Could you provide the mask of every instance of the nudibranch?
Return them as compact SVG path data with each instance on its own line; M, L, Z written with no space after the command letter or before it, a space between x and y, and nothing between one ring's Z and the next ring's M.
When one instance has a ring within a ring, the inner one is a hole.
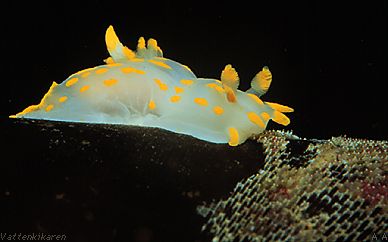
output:
M227 143L232 146L239 145L252 135L262 133L270 119L282 125L289 125L290 119L282 113L293 112L292 108L280 104L262 101L260 97L267 92L272 80L272 75L268 68L264 67L252 80L250 89L246 92L238 90L239 82L238 72L230 65L226 65L219 79L198 78L187 66L163 57L163 53L156 40L150 38L146 43L143 37L139 38L136 52L131 50L120 42L112 26L106 30L105 40L110 57L104 60L106 64L82 70L70 76L60 84L53 82L49 90L44 96L39 104L30 106L10 118L21 118L76 122L134 125L152 127L157 127L178 133L190 135L199 139L215 143Z

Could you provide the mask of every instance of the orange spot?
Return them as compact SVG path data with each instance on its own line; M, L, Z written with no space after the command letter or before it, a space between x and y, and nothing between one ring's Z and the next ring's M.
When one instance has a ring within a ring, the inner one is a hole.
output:
M168 69L172 69L170 66L163 62L154 60L149 60L149 62L158 66Z
M170 99L171 102L176 102L180 101L181 97L176 95L174 97L173 95Z
M181 82L181 83L185 85L189 85L188 86L193 84L193 80L189 80L183 79L179 81Z
M67 81L65 85L67 86L65 87L69 87L73 85L78 82L78 78L71 78L71 79Z
M158 79L154 79L155 82L159 87L162 91L164 91L168 90L168 86L160 80Z
M94 72L97 74L102 74L107 72L109 70L106 68L101 68L97 70Z
M263 105L264 104L262 100L257 96L253 94L249 93L247 95L251 98L257 103L261 105Z
M107 64L107 66L112 67L122 66L124 64L120 63L110 63L112 64Z
M106 79L108 80L104 80L104 85L107 86L112 86L116 84L117 84L118 81L115 79Z
M150 110L154 110L156 107L156 105L154 101L152 100L151 99L148 105L148 106Z
M142 62L145 60L142 58L134 58L129 61L136 62Z
M250 121L255 124L261 128L265 128L265 125L261 119L257 114L253 112L249 112L248 114L247 112L247 115Z
M80 75L82 76L80 77L84 78L88 77L90 74L90 72L86 72Z
M223 108L219 106L215 106L213 109L213 111L216 115L220 115L223 114L224 110Z
M203 106L207 106L208 104L207 100L204 98L195 98L194 101L196 103L199 105Z
M87 85L83 86L81 89L80 87L80 91L81 93L86 91L91 87Z
M54 107L54 105L50 104L52 105L48 105L45 110L46 112L50 112Z
M175 87L175 92L178 94L184 92L184 89L180 87Z
M65 102L68 98L67 96L63 96L61 97L57 100L61 103Z
M214 89L220 93L225 93L225 92L224 88L214 83L210 83L205 85L207 86Z
M145 72L141 70L136 69L132 67L124 67L126 68L122 68L121 71L126 74L132 73L141 74L145 74Z
M239 141L239 134L236 128L231 127L231 128L228 129L230 139L229 140L229 145L232 146L237 146Z

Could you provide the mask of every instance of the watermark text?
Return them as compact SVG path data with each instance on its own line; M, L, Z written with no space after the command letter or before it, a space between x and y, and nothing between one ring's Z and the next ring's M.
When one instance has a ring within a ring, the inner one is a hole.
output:
M64 234L57 234L37 233L0 233L0 237L1 241L65 241L66 239L66 235Z

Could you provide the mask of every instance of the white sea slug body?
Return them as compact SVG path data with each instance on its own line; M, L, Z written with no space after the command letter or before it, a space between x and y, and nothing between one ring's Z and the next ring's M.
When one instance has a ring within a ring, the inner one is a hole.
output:
M121 44L111 25L106 31L106 44L111 57L105 60L106 64L80 71L72 75L60 84L54 82L39 104L30 106L18 114L9 116L15 118L25 118L77 122L119 124L135 125L160 128L193 136L200 139L216 143L228 143L233 146L243 143L251 135L261 133L265 128L270 119L284 125L288 125L290 121L283 113L292 112L292 108L274 103L264 102L260 98L269 88L272 78L270 71L265 67L256 75L251 84L251 89L246 92L238 90L239 80L237 72L231 65L227 65L220 75L222 80L199 78L186 66L171 60L164 58L161 50L154 39L149 39L146 46L144 38L140 37L136 52L131 50Z

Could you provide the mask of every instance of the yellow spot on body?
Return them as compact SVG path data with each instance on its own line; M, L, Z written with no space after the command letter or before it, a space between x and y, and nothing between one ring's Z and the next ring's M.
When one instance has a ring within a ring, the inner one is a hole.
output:
M274 115L272 119L273 121L279 124L286 126L290 123L290 119L287 116L280 112L275 110L274 113Z
M80 75L82 76L80 77L84 78L88 77L90 74L90 72L86 72Z
M81 93L86 91L91 87L87 85L86 85L82 87L81 86L80 91Z
M170 66L165 63L161 61L151 60L149 60L149 62L155 65L168 69L172 69Z
M94 72L97 74L102 74L107 72L109 70L106 68L101 68L97 70Z
M128 48L124 46L122 49L123 52L126 58L130 60L136 57L136 55L133 51Z
M145 60L142 58L134 58L129 61L136 62L142 62Z
M154 110L156 107L156 105L154 101L152 100L151 99L148 105L148 106L150 110Z
M207 86L214 89L220 93L225 93L225 91L223 87L218 85L215 83L210 83L205 85Z
M270 115L266 112L263 112L260 114L262 118L266 121L270 119Z
M188 86L193 84L193 80L181 79L183 80L180 80L181 83Z
M263 105L264 104L262 100L257 96L253 94L249 93L247 95L251 98L257 103L260 105Z
M121 71L126 74L132 73L141 74L145 74L145 72L141 70L136 69L132 67L124 67L126 68L122 68Z
M195 98L194 101L196 104L203 106L207 106L208 104L207 100L204 98Z
M45 110L46 112L50 112L54 107L55 106L51 104L47 106Z
M235 128L232 127L228 129L230 139L229 137L229 145L232 146L237 146L239 141L239 134L236 128Z
M250 121L255 124L261 128L265 128L265 125L261 118L256 113L252 112L248 112L247 115Z
M173 95L170 99L171 102L176 102L180 101L181 97L176 95L174 97Z
M174 87L176 93L178 94L184 92L184 89L180 87Z
M104 85L107 86L112 86L116 84L117 84L118 80L114 79L106 79L108 80L104 80Z
M78 82L78 78L71 78L71 79L67 81L65 85L67 86L65 87L69 87L73 85Z
M107 66L112 67L122 66L124 64L120 63L110 63L112 64L107 64Z
M68 98L67 96L63 96L61 97L57 100L61 103L65 102Z
M168 86L160 80L158 79L154 79L155 82L159 87L162 91L164 91L168 90Z
M213 109L213 111L216 115L220 115L223 114L224 110L223 108L219 106L215 106Z

